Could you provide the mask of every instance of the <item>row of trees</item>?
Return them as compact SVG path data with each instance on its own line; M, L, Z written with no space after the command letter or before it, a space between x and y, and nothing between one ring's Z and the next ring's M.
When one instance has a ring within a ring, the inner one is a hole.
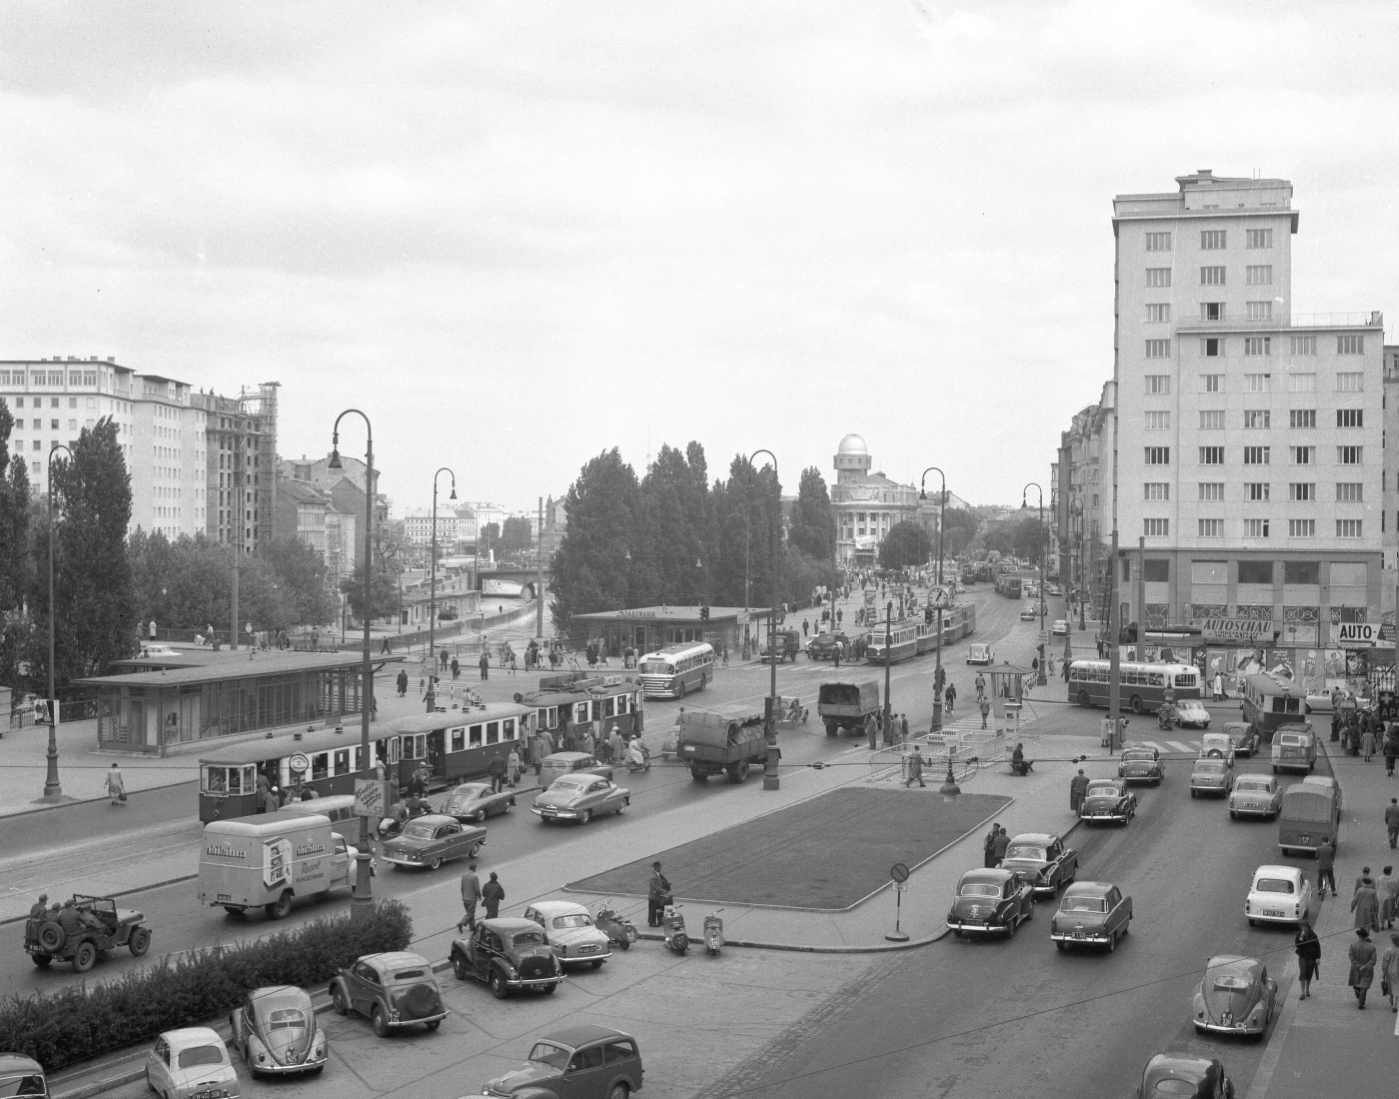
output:
M553 621L561 633L568 633L575 614L647 605L769 606L775 588L779 602L805 600L815 586L835 583L833 519L827 486L816 468L803 471L789 524L783 520L779 481L770 465L759 469L741 454L731 461L727 479L710 481L703 446L692 440L683 452L666 444L640 480L615 447L588 461L566 496L568 527L552 563ZM774 525L780 538L776 562L769 548Z

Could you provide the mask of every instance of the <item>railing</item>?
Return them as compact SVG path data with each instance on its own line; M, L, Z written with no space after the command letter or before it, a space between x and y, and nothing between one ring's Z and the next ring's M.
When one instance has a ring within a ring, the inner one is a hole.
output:
M1383 314L1377 312L1291 313L1282 312L1272 317L1252 319L1234 316L1216 320L1197 318L1183 318L1176 323L1177 333L1243 332L1248 331L1275 332L1299 329L1383 328Z

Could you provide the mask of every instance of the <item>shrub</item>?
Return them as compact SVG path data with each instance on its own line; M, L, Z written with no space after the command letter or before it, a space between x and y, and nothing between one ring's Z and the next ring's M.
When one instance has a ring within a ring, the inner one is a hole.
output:
M311 987L328 981L338 969L364 954L406 949L412 938L412 921L402 902L386 899L362 918L347 915L317 920L304 926L243 944L199 950L111 981L90 986L75 984L53 993L11 997L0 1003L0 1048L33 1057L51 1073L74 1063L150 1039L165 1030L197 1025L231 1010L247 989L278 983Z

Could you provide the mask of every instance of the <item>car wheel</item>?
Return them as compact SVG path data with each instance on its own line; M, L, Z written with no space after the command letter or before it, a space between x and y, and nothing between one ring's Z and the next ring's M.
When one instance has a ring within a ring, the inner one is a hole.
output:
M290 914L292 907L292 900L290 892L284 892L277 900L264 906L265 913L268 918L274 920L284 919Z
M617 815L622 815L624 811L629 805L629 798L619 803L615 811Z
M558 986L558 982L554 982L541 987L541 992L546 995L553 994L556 990Z
M1115 950L1117 942L1117 935L1115 932L1110 935L1106 947L1106 953L1113 953Z
M1080 690L1077 701L1081 707L1088 707L1091 702L1090 696L1086 690Z
M469 974L464 955L454 952L450 959L454 974L457 979L464 982L469 976Z
M433 871L439 870L443 863L443 857L439 856L434 858L427 864L429 869Z
M953 933L954 937L959 939L963 937L963 931L959 928L954 928Z
M1198 796L1198 792L1193 787L1190 791L1191 798L1194 799Z
M1235 810L1231 809L1229 813L1231 820L1238 820L1238 814Z
M1064 951L1066 948L1065 942L1056 940L1055 943L1056 948L1060 951Z
M332 990L332 1006L334 1011L339 1015L344 1016L348 1015L349 1010L347 1001L341 986L337 983Z
M630 1092L628 1085L624 1083L616 1083L608 1093L608 1099L628 1099Z
M472 819L475 823L480 824L484 823L487 818L486 810L483 808L477 810Z
M436 1031L441 1025L441 1019L433 1019L424 1024L428 1031Z
M585 825L590 823L593 814L591 810L584 810L580 817L580 824Z
M1248 925L1251 927L1257 927L1257 922L1254 918L1250 917L1248 919Z
M605 959L596 959L591 961L591 965L595 970L601 968L604 963Z
M142 927L137 927L131 932L128 942L128 949L133 956L140 957L148 951L151 939L151 933L149 929Z
M371 1013L371 1024L376 1036L383 1038L388 1037L390 1029L388 1025L388 1021L381 1005L375 1004Z
M502 974L498 971L492 971L489 980L489 987L493 995L498 999L503 999L507 998L509 991L504 978Z
M472 846L468 852L468 858L474 858L478 856L482 847L483 841L479 841L472 845Z
M84 973L92 969L97 960L98 953L94 944L89 941L84 941L78 947L72 962L75 972Z
M676 697L682 700L684 699L686 692L685 684L684 684L683 679L679 684Z

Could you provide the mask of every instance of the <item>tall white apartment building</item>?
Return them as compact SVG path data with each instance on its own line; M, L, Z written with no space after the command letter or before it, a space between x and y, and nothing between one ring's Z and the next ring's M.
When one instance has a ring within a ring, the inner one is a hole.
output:
M186 383L155 375L135 374L133 385L133 433L137 453L128 459L132 491L132 515L129 529L141 528L149 532L159 531L172 541L182 535L192 536L205 529L207 519L206 434L207 413L201 408L191 406L191 387Z
M1120 195L1114 200L1116 408L1118 418L1117 515L1121 552L1119 592L1124 622L1195 624L1211 634L1266 645L1328 645L1335 622L1379 621L1383 511L1383 326L1381 313L1305 315L1293 312L1291 242L1300 222L1288 180L1223 178L1204 170L1178 178L1176 192ZM1100 536L1108 538L1111 512L1105 505Z

